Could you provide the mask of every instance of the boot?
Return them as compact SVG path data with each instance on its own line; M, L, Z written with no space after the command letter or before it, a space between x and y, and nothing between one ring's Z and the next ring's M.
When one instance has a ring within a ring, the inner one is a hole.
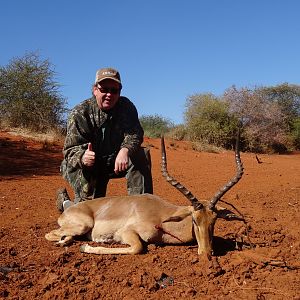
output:
M57 190L56 197L57 195L56 202L56 206L58 210L62 213L63 212L70 206L74 204L71 200L67 192L66 188L60 188Z

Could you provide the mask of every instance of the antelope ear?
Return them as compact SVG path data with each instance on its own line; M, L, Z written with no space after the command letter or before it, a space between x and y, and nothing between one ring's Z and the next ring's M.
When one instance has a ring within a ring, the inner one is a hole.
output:
M245 219L241 216L236 215L236 214L229 210L225 208L220 207L216 207L217 217L217 218L221 218L226 220L228 221L237 220L241 221L245 221Z
M192 212L185 212L187 213L183 213L178 215L172 216L163 221L162 222L162 223L171 222L179 222L181 221L192 214Z

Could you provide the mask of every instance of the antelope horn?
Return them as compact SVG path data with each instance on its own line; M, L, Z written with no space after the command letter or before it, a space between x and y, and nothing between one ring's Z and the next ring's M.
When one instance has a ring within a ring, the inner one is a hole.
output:
M191 203L196 210L202 209L203 205L203 204L199 202L197 198L188 190L180 183L177 180L170 176L167 170L167 163L165 147L164 138L162 135L161 140L161 149L162 157L161 170L162 174L169 183L183 194Z
M243 174L243 169L244 171L243 165L241 161L239 148L240 134L240 128L238 128L235 150L235 155L236 167L237 171L236 175L215 194L210 201L208 208L212 210L223 195L231 189L241 178Z

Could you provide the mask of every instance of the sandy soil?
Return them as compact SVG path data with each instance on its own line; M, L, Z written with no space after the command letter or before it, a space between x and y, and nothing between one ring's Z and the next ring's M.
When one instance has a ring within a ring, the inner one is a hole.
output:
M55 195L57 188L67 185L59 175L59 167L62 157L60 144L51 146L1 132L0 141L0 298L9 299L201 299L300 299L300 234L300 153L288 155L258 155L261 163L257 162L254 154L241 153L245 168L245 173L241 181L224 196L224 200L234 205L247 219L249 231L247 237L244 225L237 221L228 222L218 219L215 229L214 246L216 255L211 262L197 255L197 247L193 245L149 245L145 247L145 253L135 256L123 255L96 255L80 253L79 248L84 241L78 241L67 247L58 247L44 238L44 234L57 227L58 212L55 206ZM234 153L230 151L217 154L194 152L188 143L167 140L168 169L171 174L188 188L200 199L208 199L235 174ZM155 193L173 203L188 206L188 201L164 180L160 173L160 159L159 140L146 139L145 144L151 147L154 187ZM116 179L109 183L108 195L126 195L124 179Z

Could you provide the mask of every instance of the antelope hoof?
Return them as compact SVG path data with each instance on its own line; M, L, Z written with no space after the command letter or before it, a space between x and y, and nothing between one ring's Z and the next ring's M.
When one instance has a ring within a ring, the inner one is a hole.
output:
M70 245L73 241L73 236L63 236L57 243L58 246L66 246Z

